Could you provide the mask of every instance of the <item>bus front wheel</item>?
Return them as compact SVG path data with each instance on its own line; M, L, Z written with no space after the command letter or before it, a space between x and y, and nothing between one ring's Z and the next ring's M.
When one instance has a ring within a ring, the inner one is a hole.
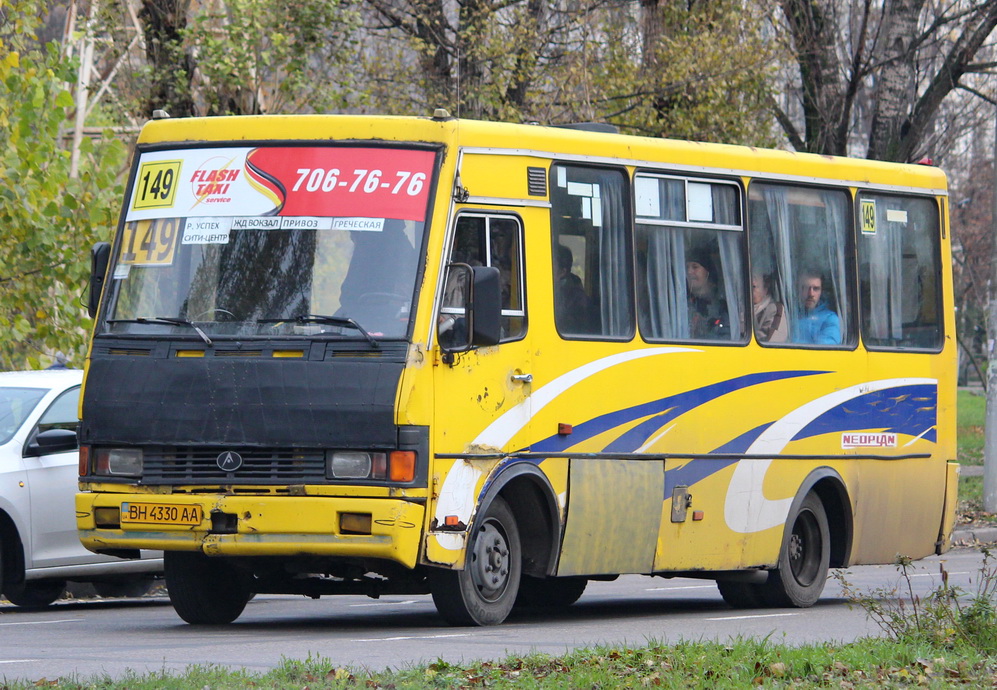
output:
M504 621L515 604L520 581L522 553L518 529L514 518L506 502L497 496L482 517L477 520L470 536L463 570L432 569L429 573L430 588L434 602L440 614L452 625L497 625Z
M806 608L813 605L821 595L827 578L830 553L830 535L825 509L817 495L809 493L787 523L787 530L780 553L778 568L770 572L767 581L762 587L763 598L771 606Z
M252 595L244 577L228 563L210 558L200 553L184 552L165 552L164 557L164 568L166 584L170 600L177 614L187 623L207 625L231 623L241 614Z

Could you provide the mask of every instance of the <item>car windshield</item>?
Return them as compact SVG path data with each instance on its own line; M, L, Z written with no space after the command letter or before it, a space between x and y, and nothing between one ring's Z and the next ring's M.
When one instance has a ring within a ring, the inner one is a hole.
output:
M210 344L216 336L321 336L370 341L375 338L400 338L408 334L435 154L425 150L330 147L198 148L142 154L134 182L131 201L112 272L104 332L141 335L190 334Z
M48 391L47 389L31 388L11 388L0 388L0 444L4 444L9 441Z

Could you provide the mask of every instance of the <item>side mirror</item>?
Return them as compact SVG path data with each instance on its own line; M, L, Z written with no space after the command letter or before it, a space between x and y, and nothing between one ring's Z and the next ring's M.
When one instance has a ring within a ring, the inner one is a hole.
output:
M91 318L95 317L98 309L102 290L105 282L110 259L111 245L106 242L99 242L92 247L91 254L91 270L87 308Z
M441 348L445 354L444 361L452 364L452 353L467 351L476 346L498 345L501 335L501 306L500 273L498 268L455 263L449 265L437 334Z
M470 304L472 332L471 342L472 346L487 346L496 345L500 342L501 334L501 301L500 270L494 267L477 266L472 267L473 275L473 287Z
M78 446L78 440L76 431L58 428L52 428L37 434L34 439L25 446L23 456L36 456L76 450Z

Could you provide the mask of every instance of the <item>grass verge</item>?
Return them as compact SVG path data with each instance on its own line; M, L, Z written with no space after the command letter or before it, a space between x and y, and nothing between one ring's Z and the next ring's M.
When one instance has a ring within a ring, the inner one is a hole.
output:
M986 396L965 390L959 390L957 396L957 427L958 449L957 456L960 463L966 465L983 465L984 434L986 409Z
M440 660L430 664L393 671L376 672L342 667L323 657L286 661L268 674L253 674L216 667L194 666L177 675L162 673L128 676L116 681L106 678L43 680L2 685L4 689L19 690L41 687L80 689L208 688L215 690L255 687L282 689L411 688L687 688L806 687L940 687L993 685L997 680L994 658L973 650L884 638L863 640L844 645L782 646L767 640L734 639L727 643L687 642L666 646L653 642L638 648L599 647L558 656L538 654L470 664L453 664Z

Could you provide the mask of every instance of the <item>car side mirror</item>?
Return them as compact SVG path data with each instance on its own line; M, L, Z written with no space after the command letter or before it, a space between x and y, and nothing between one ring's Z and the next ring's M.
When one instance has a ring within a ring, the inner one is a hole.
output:
M99 242L94 245L91 251L91 269L87 307L90 318L95 317L98 309L102 290L105 282L110 258L111 244L106 242Z
M23 456L36 456L76 450L78 446L78 440L76 431L58 428L53 428L38 433L25 447Z

